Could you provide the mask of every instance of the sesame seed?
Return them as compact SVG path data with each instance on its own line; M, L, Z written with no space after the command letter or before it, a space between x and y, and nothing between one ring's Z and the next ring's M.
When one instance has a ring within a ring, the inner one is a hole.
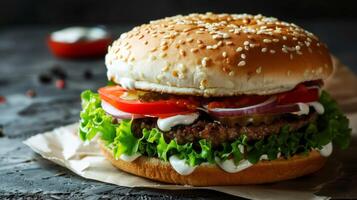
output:
M162 58L166 57L167 55L167 53L162 52L162 54L161 52L159 56Z
M143 35L141 35L137 38L140 39L141 39L145 36Z
M178 73L177 70L173 70L175 71L172 71L172 76L177 77L178 77Z
M298 44L295 48L298 52L301 48Z
M166 40L165 40L161 42L160 45L161 46L167 45L168 44Z
M276 53L276 51L272 49L270 51L271 55L272 54Z
M186 54L186 52L184 50L180 49L179 52L181 56L185 56Z
M144 44L147 45L148 43L148 41L145 41Z
M236 52L240 52L244 49L242 47L238 47L236 50Z
M231 36L227 33L225 33L221 36L225 39L231 38L229 37Z
M222 39L222 36L217 34L218 35L213 35L212 38L216 40L218 39Z
M244 61L240 61L237 66L242 66L246 65L246 62Z
M202 44L203 43L202 40L197 40L198 45L199 44Z
M283 47L282 50L284 53L288 53L288 50L287 49Z
M222 52L223 59L224 58L228 57L227 56L227 52L223 51L225 52Z
M264 47L264 48L261 49L261 52L265 53L265 51L266 53L268 49Z
M187 42L191 43L193 40L193 38L187 38L186 41Z
M230 76L234 76L235 72L234 74L234 71L230 71L228 75Z
M169 67L169 65L165 65L162 69L161 71L165 72L168 71Z
M191 29L190 28L187 28L183 29L183 32L187 32Z
M271 43L271 40L269 39L263 39L263 42L266 43Z
M273 42L277 43L278 41L279 43L279 39L275 38L274 37Z
M233 45L233 42L231 41L226 41L225 44L228 45Z
M203 44L199 44L198 47L199 48L201 49L206 47L207 46Z
M285 36L281 37L284 39L282 40L287 40L287 37Z
M210 60L208 57L204 57L201 61L201 63L203 67L207 67L208 63Z
M152 52L153 52L157 50L157 47L154 47L149 50Z
M194 48L190 49L191 52L194 53L198 51L198 48Z
M249 46L249 41L244 41L243 45L247 46L248 44Z
M246 58L246 55L245 54L241 54L241 58L244 59Z
M310 42L306 41L305 40L305 44L308 48L310 46Z
M262 67L258 67L256 70L256 73L259 74L261 73Z
M244 49L248 51L249 50L249 46L244 46Z

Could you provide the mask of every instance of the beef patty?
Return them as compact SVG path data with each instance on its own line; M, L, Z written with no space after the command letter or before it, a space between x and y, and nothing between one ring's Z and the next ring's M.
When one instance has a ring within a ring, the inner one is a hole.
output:
M237 123L224 124L218 121L215 121L206 117L201 117L192 124L190 125L180 125L173 127L169 132L163 132L165 139L167 142L175 138L179 144L197 141L201 139L205 139L211 142L212 146L218 146L225 142L231 142L238 138L241 134L245 134L248 138L248 140L262 139L266 136L279 133L279 131L284 125L289 125L291 131L296 130L306 125L311 122L315 121L318 113L314 112L304 116L286 116L276 119L268 124L260 124L258 125L250 124L242 126ZM141 137L143 128L145 128L149 130L153 128L157 128L157 119L152 118L133 119L132 127L132 131L136 137Z

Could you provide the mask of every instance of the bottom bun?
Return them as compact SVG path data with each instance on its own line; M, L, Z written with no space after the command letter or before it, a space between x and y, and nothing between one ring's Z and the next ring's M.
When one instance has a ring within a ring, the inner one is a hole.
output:
M171 167L170 163L161 160L157 158L142 156L131 162L127 162L119 159L117 161L113 156L112 152L102 144L100 144L101 149L105 157L117 168L126 172L153 180L175 184L198 186L227 185L255 184L268 183L291 179L310 174L317 171L322 168L327 158L321 156L320 153L314 150L307 155L296 155L288 159L278 159L271 161L260 161L256 164L242 171L235 173L228 173L224 171L215 164L203 165L198 166L191 175L180 175Z

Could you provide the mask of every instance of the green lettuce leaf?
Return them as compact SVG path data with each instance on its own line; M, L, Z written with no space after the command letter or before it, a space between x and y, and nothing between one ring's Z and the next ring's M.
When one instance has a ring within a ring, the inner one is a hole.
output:
M98 134L105 143L113 152L115 158L119 158L122 154L131 155L138 153L151 157L157 157L167 162L171 155L176 155L181 159L185 159L189 165L194 166L204 162L215 163L215 156L222 160L233 158L235 163L239 163L242 159L247 159L252 163L257 163L262 155L267 155L269 160L275 160L279 154L285 157L289 157L299 153L307 153L312 149L320 149L325 145L332 142L343 149L348 147L350 142L351 132L348 120L339 109L337 104L327 93L323 91L319 100L323 105L325 109L325 113L319 116L317 121L306 126L296 131L289 131L289 126L284 126L277 134L273 134L261 140L249 140L243 133L237 140L230 143L224 143L218 148L214 149L209 141L203 139L195 143L178 144L176 140L166 141L162 132L155 128L150 130L144 129L140 138L135 137L131 130L131 120L123 120L119 123L113 123L114 119L101 108L101 101L98 95L88 90L83 92L81 96L83 109L80 115L81 117L79 135L82 140L91 140Z

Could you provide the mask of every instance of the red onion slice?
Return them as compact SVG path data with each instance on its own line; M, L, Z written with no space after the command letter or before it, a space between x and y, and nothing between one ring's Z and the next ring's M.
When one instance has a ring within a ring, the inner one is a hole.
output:
M265 111L257 114L277 114L288 113L292 113L298 115L305 115L309 113L309 105L304 103L293 103L295 104L279 105Z
M264 114L275 114L292 113L298 115L307 115L309 112L309 104L303 103L298 103L283 105L277 105L267 100L267 101L264 102L256 105L243 108L231 109L222 109L224 108L208 110L209 113L215 116L239 116L243 115Z
M108 114L114 117L114 118L123 119L129 119L144 118L145 116L143 115L127 113L128 112L124 112L116 108L107 102L102 100L101 105L104 111Z
M273 96L261 103L254 105L245 107L237 108L219 108L207 109L207 105L206 108L210 114L217 116L229 116L250 115L258 113L261 113L272 108L276 105L277 102L275 101L277 100L276 96Z

